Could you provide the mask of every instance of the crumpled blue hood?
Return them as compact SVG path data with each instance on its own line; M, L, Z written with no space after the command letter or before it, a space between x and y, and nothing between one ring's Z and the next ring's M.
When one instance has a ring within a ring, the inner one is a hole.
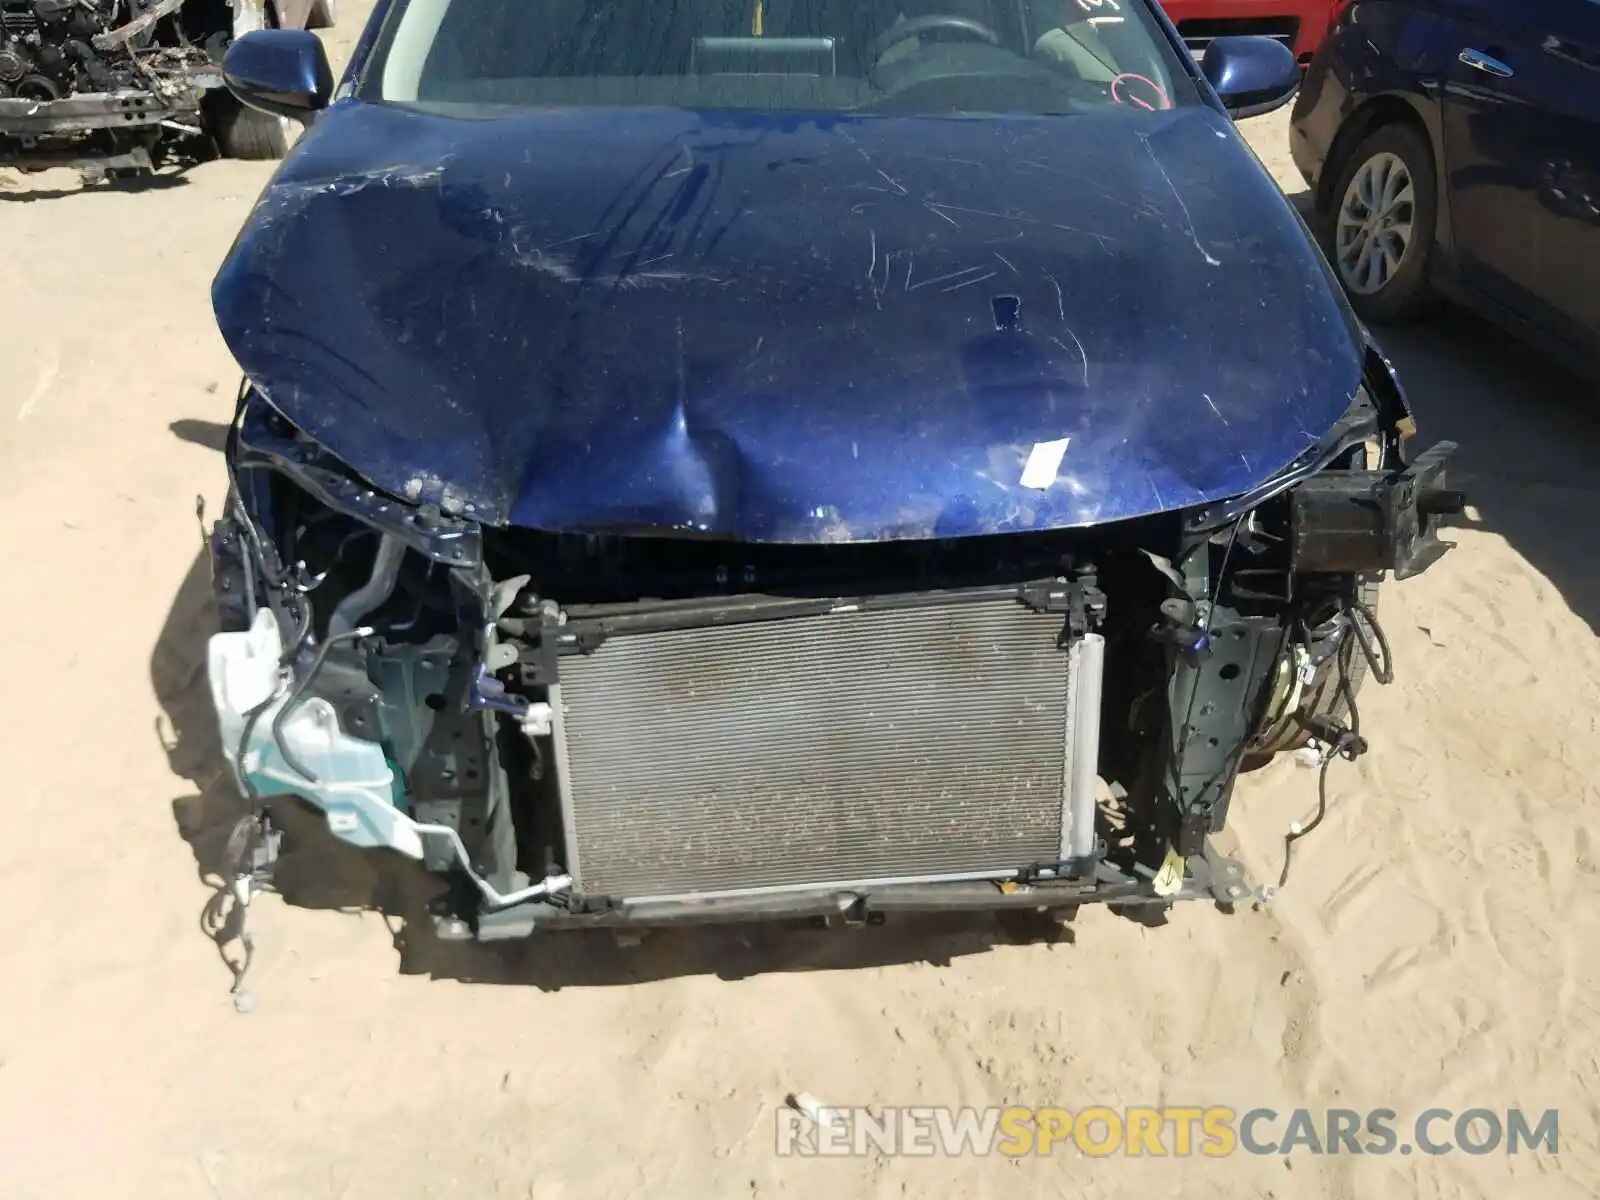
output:
M697 531L765 542L860 541L1078 527L1236 496L1276 472L1340 418L1360 382L1361 334L1297 217L1225 118L1209 108L1048 118L815 118L657 110L497 110L445 115L347 102L327 112L268 186L215 280L212 296L221 331L244 371L289 419L381 489L490 521L557 531Z

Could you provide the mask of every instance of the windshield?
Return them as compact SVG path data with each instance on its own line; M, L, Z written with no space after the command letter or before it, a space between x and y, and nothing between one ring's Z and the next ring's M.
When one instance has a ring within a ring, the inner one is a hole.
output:
M389 17L362 90L369 99L450 109L460 106L657 107L913 114L1063 114L1120 108L1140 112L1201 101L1146 0L404 0Z

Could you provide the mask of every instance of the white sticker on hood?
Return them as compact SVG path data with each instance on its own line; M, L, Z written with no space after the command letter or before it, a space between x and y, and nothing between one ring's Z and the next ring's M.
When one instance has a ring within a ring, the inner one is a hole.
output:
M1055 481L1070 441L1070 437L1037 443L1032 448L1025 462L1020 481L1022 487L1041 490L1048 489Z

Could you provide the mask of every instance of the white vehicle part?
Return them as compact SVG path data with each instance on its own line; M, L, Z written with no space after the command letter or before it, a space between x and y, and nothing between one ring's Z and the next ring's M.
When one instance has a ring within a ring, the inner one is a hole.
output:
M233 37L237 39L247 33L269 27L267 22L263 0L232 0L233 20Z
M1066 747L1070 767L1066 783L1066 806L1062 858L1068 862L1092 863L1096 856L1095 824L1105 645L1104 635L1090 633L1074 640L1069 647L1070 685Z
M286 761L274 737L273 726L289 696L292 676L281 664L284 648L277 620L268 608L258 609L249 631L216 633L208 643L208 671L223 752L242 789L247 778L261 796L296 794L323 811L331 834L359 848L388 848L420 861L425 836L444 837L490 907L505 907L565 890L571 885L570 875L554 876L503 894L475 871L456 830L448 826L415 822L395 805L396 775L381 746L343 733L334 705L318 695L304 698L282 723L281 735L292 756L317 778L309 780ZM248 743L242 745L252 710L261 709L250 728Z
M283 650L278 621L268 609L259 609L248 632L214 634L208 646L209 670L223 752L239 780L249 779L261 795L299 794L324 812L329 830L341 840L362 848L388 847L417 860L424 854L419 829L394 805L395 775L380 745L345 735L332 704L317 695L304 698L280 725L281 737L293 760L304 765L315 779L307 778L286 761L274 735L274 726L289 695L289 677L279 666ZM251 712L265 702L266 706L255 719L245 743L245 728Z

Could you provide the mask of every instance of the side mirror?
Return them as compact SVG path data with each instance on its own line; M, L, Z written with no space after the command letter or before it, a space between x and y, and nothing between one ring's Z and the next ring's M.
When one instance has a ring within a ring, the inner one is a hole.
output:
M1215 38L1209 44L1201 61L1201 72L1210 83L1234 120L1265 114L1283 106L1294 97L1301 83L1300 69L1291 51L1282 42L1264 36L1229 36Z
M275 116L291 118L309 124L328 103L335 83L321 40L311 32L295 29L262 29L247 33L233 42L223 58L222 73L227 88L246 106Z

